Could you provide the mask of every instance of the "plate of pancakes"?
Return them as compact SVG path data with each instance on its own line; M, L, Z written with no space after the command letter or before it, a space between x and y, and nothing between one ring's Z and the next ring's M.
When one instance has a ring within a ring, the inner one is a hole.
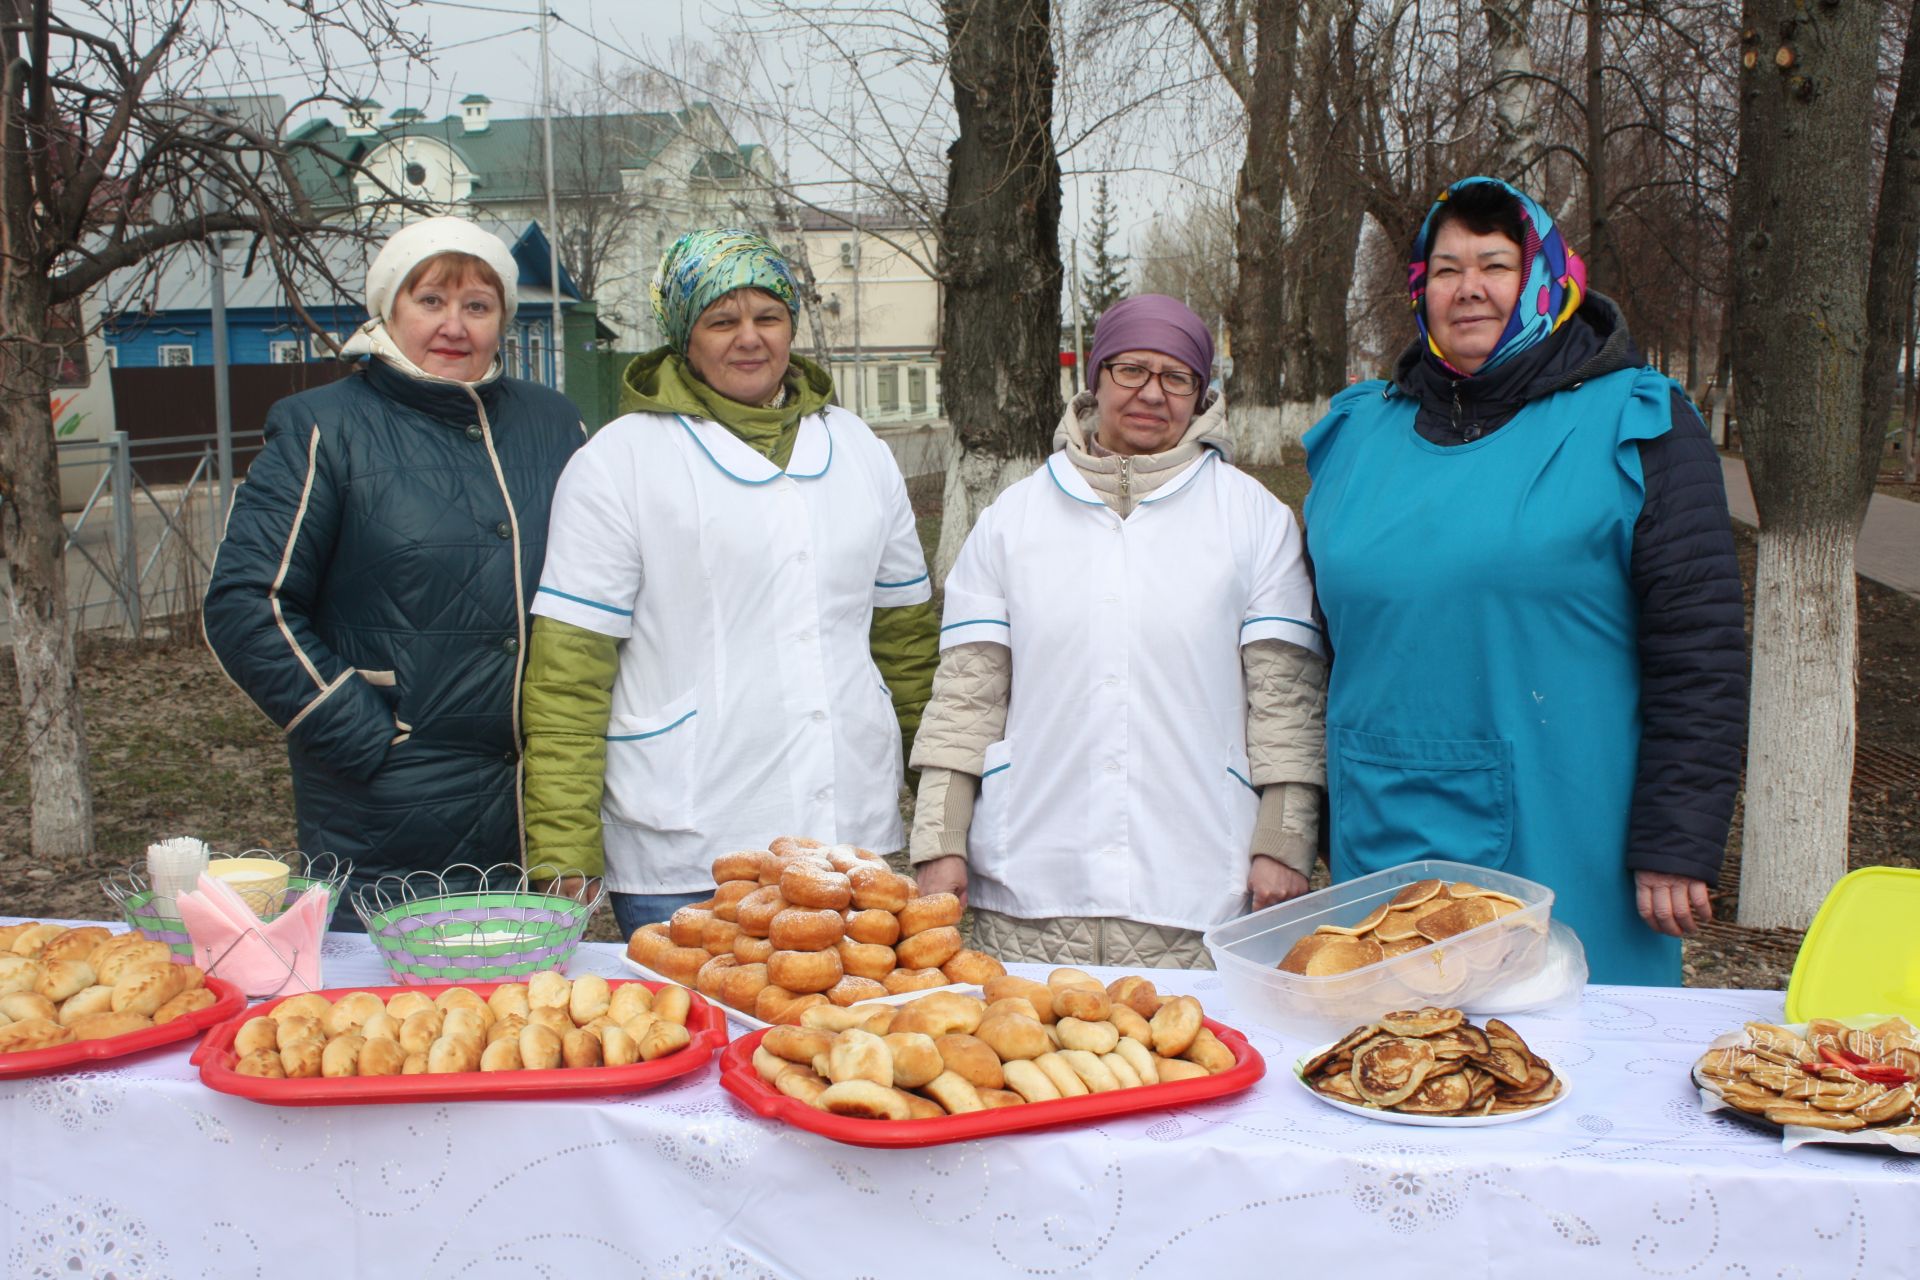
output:
M1527 1119L1562 1103L1572 1092L1568 1080L1534 1052L1510 1025L1495 1017L1476 1027L1459 1009L1430 1007L1392 1012L1307 1055L1296 1066L1296 1080L1319 1100L1337 1109L1383 1122L1430 1127L1485 1127Z
M1709 1111L1724 1109L1755 1126L1807 1141L1881 1143L1911 1154L1920 1154L1920 1031L1904 1018L1873 1016L1784 1024L1749 1022L1740 1031L1717 1038L1694 1066L1692 1076Z

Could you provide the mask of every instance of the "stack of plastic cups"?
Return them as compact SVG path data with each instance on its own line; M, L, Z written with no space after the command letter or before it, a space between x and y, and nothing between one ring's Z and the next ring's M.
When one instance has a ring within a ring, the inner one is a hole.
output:
M148 883L153 891L152 910L164 917L178 917L175 895L193 889L209 861L210 849L203 841L193 837L182 836L168 839L148 846L146 857Z

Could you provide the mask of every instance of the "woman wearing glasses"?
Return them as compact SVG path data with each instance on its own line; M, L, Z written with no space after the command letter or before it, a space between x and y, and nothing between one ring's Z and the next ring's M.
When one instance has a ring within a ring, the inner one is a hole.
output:
M1207 966L1200 930L1305 891L1317 831L1325 667L1295 518L1257 482L1230 466L1223 401L1205 389L1214 347L1203 321L1175 299L1148 294L1119 302L1100 317L1092 350L1093 387L1070 403L1055 437L1056 453L983 512L946 583L941 660L911 762L923 771L910 847L923 893L955 892L974 907L974 944L1004 959L1052 963Z

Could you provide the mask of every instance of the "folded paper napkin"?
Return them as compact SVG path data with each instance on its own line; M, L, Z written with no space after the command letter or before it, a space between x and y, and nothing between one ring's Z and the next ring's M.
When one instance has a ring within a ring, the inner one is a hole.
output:
M328 918L328 898L325 886L315 886L302 893L279 917L263 923L234 889L216 877L203 872L195 890L177 895L178 912L193 944L195 961L205 972L237 985L248 997L269 996L291 989L319 989L321 942Z

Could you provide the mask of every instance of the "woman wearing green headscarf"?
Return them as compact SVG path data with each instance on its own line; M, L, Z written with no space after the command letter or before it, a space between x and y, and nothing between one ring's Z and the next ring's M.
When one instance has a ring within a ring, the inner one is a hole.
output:
M820 366L790 354L798 296L788 264L767 240L747 230L704 230L681 236L661 259L652 303L667 345L635 358L624 373L619 416L578 452L556 491L524 697L528 859L586 879L604 874L623 934L712 894L712 858L792 833L889 852L905 843L898 812L904 742L911 742L936 667L937 618L903 478L887 446L857 417L832 403L832 380Z

